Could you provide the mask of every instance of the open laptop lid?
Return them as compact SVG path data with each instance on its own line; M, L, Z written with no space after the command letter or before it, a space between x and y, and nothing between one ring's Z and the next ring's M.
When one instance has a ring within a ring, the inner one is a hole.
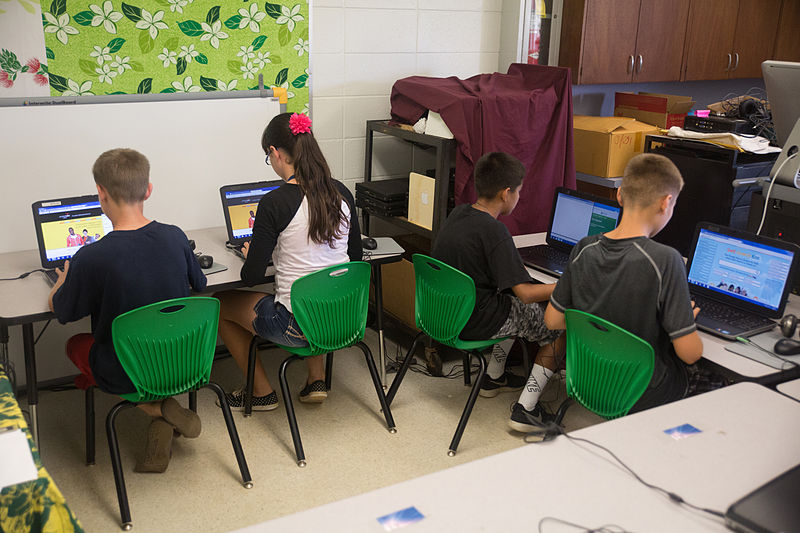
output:
M228 185L220 187L220 194L226 225L228 240L232 245L238 246L251 238L253 225L259 201L264 195L279 187L284 182L280 180L274 180Z
M554 194L553 207L546 237L546 241L550 246L569 253L574 245L584 237L613 230L617 225L621 216L622 209L616 202L589 194L561 187L558 187Z
M687 266L689 286L692 292L768 318L781 318L784 310L800 258L800 247L793 244L706 222L700 222L697 226L690 250Z
M98 240L113 230L112 222L103 214L97 195L82 196L34 202L32 206L33 215L42 267L50 269L63 267L65 261L69 259L83 246Z
M798 465L765 484L731 505L725 514L726 525L733 530L748 533L774 533L796 531L800 520L800 507L798 503L800 499L800 465Z

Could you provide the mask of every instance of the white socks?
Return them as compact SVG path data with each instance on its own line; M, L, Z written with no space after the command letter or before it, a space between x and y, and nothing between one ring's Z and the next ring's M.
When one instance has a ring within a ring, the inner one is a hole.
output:
M529 411L533 410L537 403L542 391L551 377L553 376L554 372L538 364L534 364L531 373L518 401L523 406L525 410Z
M512 337L494 345L491 355L487 359L487 375L494 380L499 379L504 374L507 355L515 341Z

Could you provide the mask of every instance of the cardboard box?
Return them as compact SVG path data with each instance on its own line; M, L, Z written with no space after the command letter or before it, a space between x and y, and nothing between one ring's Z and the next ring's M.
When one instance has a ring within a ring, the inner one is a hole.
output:
M691 97L640 92L641 93L617 92L615 96L615 116L631 117L645 123L657 126L663 129L668 129L673 126L683 127L685 117L695 104Z
M383 307L385 311L412 328L416 328L415 317L415 281L413 264L409 260L404 259L398 262L383 264L382 271Z
M645 136L660 133L657 127L624 117L598 117L575 115L573 119L574 129L574 145L575 167L577 172L604 177L617 177L622 176L626 165L633 156L643 152Z
M411 222L432 231L433 213L436 180L432 178L411 171L409 179L408 219Z

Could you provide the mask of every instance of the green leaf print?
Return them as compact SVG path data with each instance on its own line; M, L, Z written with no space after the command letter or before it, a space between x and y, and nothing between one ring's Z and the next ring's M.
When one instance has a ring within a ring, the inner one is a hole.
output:
M286 25L282 25L278 31L278 38L280 46L284 47L289 43L290 37L290 32Z
M230 72L238 75L242 73L240 67L242 63L238 61L232 61L232 60L227 62L227 67Z
M66 12L66 0L53 0L50 6L50 12L57 18Z
M58 92L62 92L68 89L67 81L64 77L51 73L48 77L50 82L50 86Z
M55 59L55 55L53 51L48 47L46 47L46 57L49 59Z
M177 59L176 66L176 75L180 75L184 73L187 67L187 62L185 58L182 57Z
M114 54L119 51L122 47L126 40L121 38L115 38L110 41L107 46L109 47L110 53Z
M175 88L171 87L169 87L159 92L162 93L174 93L176 92Z
M113 95L128 94L123 91L115 91L113 92L106 92L105 94L109 95Z
M200 79L200 84L203 89L209 92L218 90L218 80L201 76Z
M280 56L276 54L270 54L270 59L273 64L280 64L282 61Z
M130 61L129 63L131 67L132 70L138 72L144 72L144 68L142 64L140 62L134 61Z
M82 72L86 73L87 75L94 76L96 75L95 69L97 65L95 62L83 59L79 61L79 66Z
M302 74L292 81L292 86L298 89L300 89L306 86L307 78L308 80L308 75L306 74Z
M0 52L0 68L10 74L15 72L21 69L21 65L16 55L12 52L6 49L2 49Z
M153 50L155 46L155 41L152 39L147 31L141 31L138 38L139 43L139 47L143 54L147 54Z
M77 23L83 26L87 26L91 25L92 20L94 16L94 13L90 11L83 11L78 13L73 16L73 20Z
M239 24L241 20L241 15L236 14L225 21L224 24L228 29L234 30L239 29Z
M213 6L208 12L206 19L207 24L211 25L219 19L220 6Z
M152 84L152 78L144 78L140 83L137 89L137 94L147 94L151 92Z
M263 45L268 37L262 35L255 38L252 43L253 49L255 51L259 50Z
M178 25L181 30L185 35L193 37L199 36L205 33L201 26L198 22L191 20L187 20L189 21L179 22Z
M268 2L265 5L266 14L273 18L273 19L277 19L281 14L281 5L277 4L272 4Z
M121 5L123 14L130 20L135 23L142 20L141 12L141 8L127 4L123 2Z
M287 82L288 78L288 67L283 69L278 73L276 77L275 84L277 86L281 86L282 84Z
M208 58L205 54L199 53L195 58L196 62L204 65L208 64Z
M164 42L164 47L168 49L169 50L176 50L178 46L179 42L179 41L177 37L171 37Z

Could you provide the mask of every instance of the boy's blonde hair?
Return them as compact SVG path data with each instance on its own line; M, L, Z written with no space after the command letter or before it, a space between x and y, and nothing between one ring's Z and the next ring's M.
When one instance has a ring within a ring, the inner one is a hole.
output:
M672 161L662 155L647 153L643 153L633 157L626 166L621 186L621 191L624 207L646 208L654 204L667 195L672 195L676 198L684 186L684 182L679 170Z
M94 164L92 170L95 182L104 188L113 200L119 203L134 204L142 201L146 198L149 182L149 173L150 167L148 159L142 154L136 150L124 148L120 148L107 151L100 155Z

